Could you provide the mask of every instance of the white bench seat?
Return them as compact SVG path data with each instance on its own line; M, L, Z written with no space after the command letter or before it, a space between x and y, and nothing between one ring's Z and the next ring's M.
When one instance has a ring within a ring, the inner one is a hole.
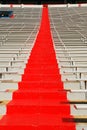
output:
M12 90L13 88L14 90L18 89L18 82L17 81L9 80L4 80L0 82L0 91Z
M79 110L78 109L82 110L86 110L87 112L87 104L76 104L74 105L75 109Z

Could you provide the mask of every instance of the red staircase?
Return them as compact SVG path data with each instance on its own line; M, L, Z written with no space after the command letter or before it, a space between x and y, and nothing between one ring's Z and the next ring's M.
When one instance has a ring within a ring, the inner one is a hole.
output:
M48 9L46 5L44 8L43 6L42 18L40 27L35 44L33 48L27 64L25 69L24 74L22 77L22 81L20 82L19 83L19 89L13 93L13 99L7 106L7 112L5 116L1 119L0 124L0 130L20 130L18 129L25 130L71 130L75 130L75 124L71 122L70 123L64 122L63 121L64 117L68 118L72 117L70 114L70 105L68 104L62 104L62 101L67 101L66 91L64 91L63 86L63 84L61 80L61 75L60 75L57 62L54 49L53 47L53 43L51 35L49 18L48 13Z

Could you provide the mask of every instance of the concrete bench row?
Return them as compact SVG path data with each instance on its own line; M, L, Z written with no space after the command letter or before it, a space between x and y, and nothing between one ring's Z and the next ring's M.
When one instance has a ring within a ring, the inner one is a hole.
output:
M18 82L21 81L23 73L24 73L24 68L26 67L27 61L30 55L32 48L34 44L35 39L37 35L39 25L40 21L41 13L41 8L29 8L23 9L19 8L15 9L15 7L13 10L14 14L14 18L12 19L0 19L0 118L1 120L2 116L6 114L6 104L11 100L12 100L13 91L17 90L18 88ZM0 8L3 10L9 10L9 8Z
M75 121L77 124L76 130L86 130L87 128L87 121L86 123L87 117L87 75L87 33L87 26L86 22L87 18L87 12L86 8L64 8L50 7L50 12L51 26L53 37L54 44L54 48L56 52L56 56L59 68L60 68L60 72L62 76L62 80L64 83L64 87L67 91L67 97L71 105L71 113L74 117Z

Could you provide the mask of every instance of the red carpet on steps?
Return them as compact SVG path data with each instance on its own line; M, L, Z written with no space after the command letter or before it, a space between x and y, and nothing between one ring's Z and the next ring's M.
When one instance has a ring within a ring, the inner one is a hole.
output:
M65 117L67 118L71 118L70 111L70 105L68 104L63 104L60 102L64 101L68 101L67 98L66 92L63 88L63 84L61 80L61 75L60 75L57 62L54 49L53 44L50 27L50 23L48 13L48 9L47 7L43 7L42 16L39 32L36 39L34 47L32 49L31 54L30 56L22 77L22 81L18 83L19 87L19 89L13 93L13 100L8 103L7 106L7 112L5 116L0 120L0 130L20 130L18 129L25 130L71 130L75 130L75 123L71 122L63 122L63 118Z

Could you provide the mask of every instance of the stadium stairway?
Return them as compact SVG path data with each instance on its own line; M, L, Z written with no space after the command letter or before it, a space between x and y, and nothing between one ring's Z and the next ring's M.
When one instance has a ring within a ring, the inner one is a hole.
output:
M75 123L73 122L64 122L63 118L73 118L70 114L70 105L68 104L64 104L61 102L68 102L67 96L67 92L65 91L63 87L63 83L61 80L61 75L60 75L57 62L54 49L53 44L50 27L50 23L49 19L48 10L47 6L44 6L43 9L42 13L42 17L40 27L35 43L34 48L33 46L32 51L22 77L22 81L18 83L19 87L19 89L13 93L13 99L7 105L7 112L5 116L0 120L0 130L10 130L8 129L18 130L19 128L22 130L48 130L46 129L55 130L75 130Z

